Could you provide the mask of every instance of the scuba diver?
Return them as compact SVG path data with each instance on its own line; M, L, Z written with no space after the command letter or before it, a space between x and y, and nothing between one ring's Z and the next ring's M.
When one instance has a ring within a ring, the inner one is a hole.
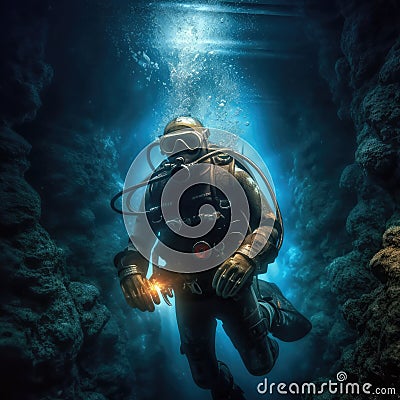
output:
M283 224L278 204L270 186L270 196L275 207L270 207L252 172L246 166L246 160L258 171L256 164L244 156L212 144L209 140L209 130L198 120L192 117L178 117L168 123L158 141L161 152L166 158L143 183L119 192L111 202L113 209L123 214L115 205L116 200L125 194L129 196L140 186L146 188L142 201L143 213L131 211L136 217L133 230L127 248L115 256L114 263L117 269L123 294L128 305L139 310L152 312L160 302L160 295L171 306L170 298L175 297L176 315L181 344L180 351L187 357L194 382L201 388L210 390L213 400L236 400L245 399L243 391L234 381L227 365L217 359L215 349L216 320L222 320L224 330L239 353L249 373L258 376L266 374L273 368L279 353L278 343L273 337L289 342L299 340L311 330L311 324L284 296L275 284L258 279L258 275L267 272L268 265L275 261L283 240ZM170 181L183 172L189 175L192 167L200 165L206 168L199 173L202 177L213 174L211 166L223 172L214 176L210 184L205 178L184 190L177 207L180 220L165 217L174 203L163 195ZM244 193L248 207L248 215L242 211L243 217L233 220L232 200L227 194L233 184L230 180L239 184L234 191ZM197 237L182 234L181 227L183 223L190 228L198 227L212 214L214 218L212 228ZM164 250L163 244L186 257L193 257L193 264L188 265ZM228 243L236 242L232 254L223 253L226 246L217 247L223 237L228 237ZM240 221L246 225L245 235L236 235L238 229L229 230L229 226ZM150 226L156 240L150 240L146 234L146 225ZM153 267L152 276L147 278L149 265ZM206 212L204 206L212 206L213 212ZM198 262L201 267L191 269Z

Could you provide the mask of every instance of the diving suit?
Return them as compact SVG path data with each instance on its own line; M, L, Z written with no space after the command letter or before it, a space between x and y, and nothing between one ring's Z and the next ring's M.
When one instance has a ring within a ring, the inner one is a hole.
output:
M164 134L160 139L160 147L167 158L154 172L148 182L144 198L145 214L136 220L135 231L126 249L115 256L114 263L117 269L123 294L129 306L144 311L153 311L161 299L156 289L170 306L169 298L175 296L176 317L181 341L181 353L187 357L194 381L199 387L210 390L213 400L244 399L243 391L235 383L227 365L216 359L215 347L216 319L222 320L224 330L238 351L248 371L254 375L264 375L272 369L278 356L279 348L274 337L284 341L295 341L305 336L311 330L311 323L293 307L275 284L258 279L257 275L265 273L269 264L273 263L278 254L283 235L283 226L279 208L275 213L269 208L262 207L263 195L256 182L243 165L208 142L207 130L197 119L190 117L174 118L165 128ZM230 200L220 188L230 183L222 182L215 186L205 183L196 184L184 192L180 200L179 209L182 220L189 226L198 226L201 207L205 204L212 205L217 216L214 227L200 238L182 237L165 222L161 207L164 201L162 195L168 181L174 174L199 160L206 165L216 165L226 171L239 183L245 194L249 208L246 234L239 239L236 251L227 258L222 258L215 267L191 273L171 271L168 267L172 262L155 243L145 243L149 239L141 234L144 222L149 223L157 239L178 252L191 253L196 257L204 258L208 251L214 248L227 232L231 214ZM144 244L153 248L153 272L151 278L146 278L150 261L137 250ZM165 266L160 266L159 259L164 260Z

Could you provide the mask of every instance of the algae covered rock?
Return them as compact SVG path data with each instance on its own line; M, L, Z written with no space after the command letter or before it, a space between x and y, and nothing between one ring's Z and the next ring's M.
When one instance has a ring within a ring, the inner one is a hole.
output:
M386 57L385 63L383 65L379 73L379 78L380 82L385 83L394 83L400 81L400 39L398 39L389 52Z
M384 283L388 281L400 283L400 226L394 226L386 230L383 237L383 244L384 248L381 250L371 259L370 264L371 269L375 276Z
M362 252L363 257L370 257L379 248L381 241L381 233L384 228L386 220L391 210L391 204L378 199L364 199L366 200L359 201L349 214L346 223L346 230L353 239L353 243L356 250Z
M383 236L383 247L387 247L391 246L395 247L400 248L400 226L391 226L390 228L386 230Z
M359 337L351 351L348 352L344 364L346 368L358 371L359 377L365 381L382 385L382 381L390 387L396 387L398 382L396 377L400 374L400 275L400 251L399 240L400 226L390 227L384 234L383 241L384 248L377 253L371 260L370 264L372 271L385 285L380 285L373 291L353 300L349 300L344 304L343 311L344 316L351 326L358 331Z
M81 325L86 337L92 337L98 335L111 316L110 312L105 305L99 303L100 292L95 286L78 282L72 282L68 289L72 296L80 317Z
M338 295L340 301L344 301L350 298L357 298L362 292L375 287L376 286L376 282L365 267L362 261L363 257L358 251L353 251L341 257L339 257L333 260L326 269L331 289L334 293Z
M365 178L364 172L359 164L355 163L345 167L340 178L339 186L342 188L352 192L358 192L359 188L363 186Z
M359 146L356 153L356 161L360 163L368 172L379 175L387 174L395 171L396 167L396 154L390 145L388 145L376 138L367 138Z
M372 126L382 127L387 124L396 123L400 117L400 83L394 83L386 85L378 85L369 91L363 101L362 106L366 119Z

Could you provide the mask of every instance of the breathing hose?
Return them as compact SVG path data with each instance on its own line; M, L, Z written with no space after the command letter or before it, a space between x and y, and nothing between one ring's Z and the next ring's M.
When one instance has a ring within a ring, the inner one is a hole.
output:
M146 179L139 183L119 192L111 199L110 204L111 208L116 212L120 214L137 216L138 215L147 213L147 211L141 211L133 210L130 206L130 202L135 192L142 187L162 180L171 175L172 168L166 172L165 166L161 171L162 174L151 179ZM246 156L236 151L229 148L219 148L208 153L200 157L196 160L187 166L200 163L220 153L225 153L240 159L255 169L266 185L276 210L276 216L281 226L282 231L277 247L278 251L281 248L284 234L284 230L283 221L280 208L273 190L270 183L260 168L250 159ZM130 211L123 211L122 209L118 209L115 205L116 201L126 193L129 193L127 200L127 206ZM150 153L153 147L159 144L156 142L149 146L147 153L147 160L150 166L153 170L155 169L151 161Z

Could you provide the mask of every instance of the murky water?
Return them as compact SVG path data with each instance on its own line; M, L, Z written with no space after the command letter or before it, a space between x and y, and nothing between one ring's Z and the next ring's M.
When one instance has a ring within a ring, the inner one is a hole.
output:
M302 91L306 89L311 70L315 69L312 50L306 31L307 22L303 12L301 1L281 1L241 3L212 1L206 2L159 2L131 4L127 13L117 18L111 29L120 58L129 63L134 78L135 88L143 99L142 103L138 100L142 116L132 133L132 142L145 144L161 133L164 126L174 116L189 114L202 120L206 125L235 132L247 140L260 152L270 169L276 185L279 200L284 210L287 200L285 195L288 176L285 165L279 165L284 157L274 152L274 144L287 126L283 119L288 96L301 96ZM174 384L186 386L188 395L206 399L209 395L196 387L192 380L186 359L179 354L179 338L175 320L174 309L163 305L158 310L162 318L162 334L177 380ZM247 393L249 399L262 398L255 391L260 378L252 377L245 369L237 353L219 324L217 338L217 357L228 363L237 381ZM268 379L275 382L290 381L303 378L299 362L307 351L298 343L282 343L278 362ZM269 268L268 279L277 282L290 298L290 288L285 281L285 267L279 260ZM296 244L287 239L282 251L290 257L296 257Z

